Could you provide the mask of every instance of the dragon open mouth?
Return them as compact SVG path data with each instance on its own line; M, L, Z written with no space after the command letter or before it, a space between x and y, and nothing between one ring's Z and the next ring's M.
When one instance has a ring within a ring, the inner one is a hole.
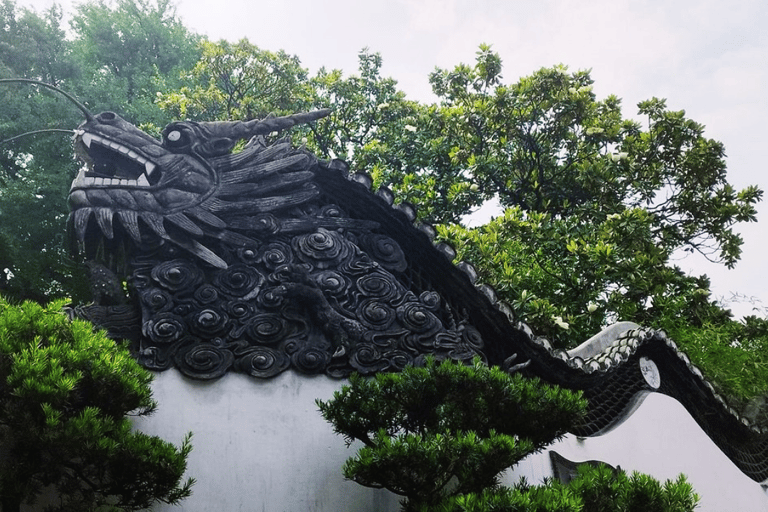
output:
M158 166L132 149L98 135L86 132L81 132L80 140L85 148L85 153L81 152L85 165L73 183L72 188L97 186L144 187L149 187L156 184L159 180Z
M123 237L114 235L116 229L125 232L135 244L142 243L142 234L148 232L163 238L167 237L164 221L164 207L155 197L155 191L162 175L161 166L130 147L95 133L79 130L77 134L76 147L78 157L84 163L72 184L68 200L72 211L71 220L77 240L82 244L87 260L96 257L103 258L105 252L115 252L112 241Z

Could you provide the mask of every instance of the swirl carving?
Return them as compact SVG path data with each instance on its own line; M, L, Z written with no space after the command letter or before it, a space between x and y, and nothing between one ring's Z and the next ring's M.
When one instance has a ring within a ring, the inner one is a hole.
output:
M182 318L170 313L163 313L153 317L144 323L143 330L143 334L152 340L155 344L162 345L169 345L181 339L185 332L185 324Z
M194 295L194 299L198 302L202 304L213 304L217 302L219 298L219 293L217 288L209 284L204 284L195 290Z
M240 298L247 300L254 297L258 294L260 287L265 279L261 274L252 267L242 264L235 264L224 270L218 272L214 280L214 282L222 293L231 298Z
M287 244L280 242L271 242L264 247L260 255L260 259L269 270L274 270L281 266L291 264L293 261L293 253L291 249Z
M316 232L298 236L293 239L293 247L300 259L305 262L312 264L318 268L328 268L332 266L337 265L348 257L352 251L351 244L347 241L337 232L327 230L323 228L319 228Z
M299 371L306 374L318 374L324 372L330 361L330 355L327 350L323 350L322 348L313 346L303 346L295 352L291 354L291 361L295 368Z
M356 283L358 288L363 295L377 298L384 302L388 302L403 294L402 293L396 281L389 275L380 270L376 270L359 278Z
M259 251L257 246L253 245L254 246L248 246L242 247L237 249L236 253L239 260L243 263L247 265L251 265L255 264L258 260L259 256Z
M348 291L349 283L342 273L332 270L324 270L315 274L314 278L317 286L326 293L335 296L343 296Z
M273 286L275 287L264 288L258 296L258 304L268 310L277 309L281 308L285 302L285 298L283 290L281 286Z
M259 345L272 345L286 339L292 334L293 330L285 319L275 314L259 314L249 319L245 333L250 340Z
M193 262L180 259L176 259L171 261L163 262L153 268L151 274L152 278L156 282L163 288L177 295L194 292L195 287L202 283L204 276L202 270Z
M369 373L370 371L377 372L383 370L388 366L388 362L382 359L381 354L377 347L369 343L358 345L349 361L352 367L361 372Z
M213 308L207 308L193 314L189 323L191 332L205 339L210 339L217 336L223 335L227 329L229 321L228 316L223 312Z
M154 313L166 312L171 310L173 307L173 296L168 292L159 288L152 287L142 291L140 295L142 304L148 309Z
M355 370L365 375L383 371L398 371L410 364L418 364L426 353L463 360L483 352L483 339L475 329L460 321L436 291L415 287L401 274L407 269L403 249L389 236L365 231L370 224L356 224L337 206L306 205L303 215L285 221L269 214L238 218L236 225L246 231L239 245L233 236L230 247L220 253L228 266L216 269L196 259L180 257L177 249L160 245L137 259L131 281L142 313L141 361L155 370L175 365L186 375L200 379L215 379L232 369L259 378L269 378L289 369L308 374L324 373L340 378ZM322 224L313 226L314 219L322 219ZM250 229L250 221L259 224Z
M384 268L390 271L399 272L404 272L407 267L405 255L397 242L386 235L373 233L367 233L361 239L362 248L368 252L371 258L378 262Z
M415 333L422 334L434 334L441 328L441 324L439 320L426 306L419 302L407 302L397 308L397 317L406 329Z
M176 353L174 359L177 367L186 375L191 377L208 380L218 378L224 375L234 362L234 354L229 350L215 345L211 343L199 342L183 348Z
M357 310L357 317L362 324L371 329L379 331L385 331L390 327L397 317L395 309L377 299L367 299L362 302Z
M237 358L234 364L236 370L259 378L267 378L272 377L286 370L290 365L290 360L285 353L279 350L268 347L256 347Z

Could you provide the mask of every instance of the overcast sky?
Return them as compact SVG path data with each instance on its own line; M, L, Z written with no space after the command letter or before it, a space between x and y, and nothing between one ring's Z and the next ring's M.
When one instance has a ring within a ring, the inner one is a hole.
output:
M754 183L768 190L768 177L764 160L768 99L768 0L678 0L674 1L628 0L471 0L309 0L261 2L257 0L176 0L177 12L187 27L214 40L246 38L263 49L284 50L299 57L312 73L321 66L344 69L346 75L356 72L358 50L367 47L383 56L382 75L394 77L410 99L431 101L427 75L436 67L449 68L461 62L472 63L479 44L490 43L502 58L504 82L510 83L540 68L561 63L573 69L591 69L598 98L612 93L623 99L625 116L635 115L637 102L653 97L667 98L670 109L685 110L690 118L706 126L706 136L720 140L727 146L729 181L739 189ZM764 254L768 244L768 204L759 206L759 222L739 229L745 240L743 259L733 271L692 257L676 262L684 269L711 276L716 296L727 298L734 292L757 297L768 307L768 278L765 273ZM54 0L17 0L18 5L48 8ZM748 314L750 307L732 306L738 314ZM70 11L71 0L57 1Z

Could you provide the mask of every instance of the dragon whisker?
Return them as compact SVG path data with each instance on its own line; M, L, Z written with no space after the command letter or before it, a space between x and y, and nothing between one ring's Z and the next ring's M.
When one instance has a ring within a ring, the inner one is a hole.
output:
M24 83L44 87L60 93L76 105L83 113L87 121L91 121L94 119L94 115L80 102L73 96L51 84L36 80L20 78L13 78L11 79L0 79L0 83Z
M28 136L37 134L54 132L55 133L66 133L72 135L78 133L74 130L61 129L55 128L45 129L31 131L20 134L0 141L0 145L6 144L22 138Z

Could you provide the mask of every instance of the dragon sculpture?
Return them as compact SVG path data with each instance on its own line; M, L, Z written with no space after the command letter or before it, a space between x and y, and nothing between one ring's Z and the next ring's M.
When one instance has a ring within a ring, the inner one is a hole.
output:
M71 233L75 247L85 257L93 278L94 303L73 308L71 313L106 328L113 337L132 340L140 361L153 371L175 367L190 377L213 380L232 370L266 379L288 370L342 377L354 371L366 374L398 370L429 355L466 361L478 356L490 363L572 389L582 390L591 404L586 418L571 431L580 436L600 435L620 423L649 392L661 392L679 400L720 449L748 476L759 483L768 480L768 432L735 412L664 333L629 324L617 325L569 352L555 350L513 317L488 286L475 286L476 275L470 264L453 265L454 251L444 244L433 245L434 231L429 225L414 225L415 211L407 204L394 205L393 193L384 188L372 195L370 178L364 173L352 174L342 160L324 161L273 133L323 118L327 111L245 122L171 122L158 141L110 111L94 115L67 94L87 118L75 132L75 151L84 164L69 191Z
M343 162L319 162L314 156L282 139L268 146L261 136L326 116L328 111L248 122L178 122L167 125L159 142L110 111L96 115L77 128L74 149L84 163L69 192L72 232L90 263L96 290L116 289L110 269L125 269L140 319L139 351L142 362L151 369L164 369L173 363L189 376L214 379L231 368L265 378L292 367L303 372L343 376L354 370L365 373L400 369L427 353L464 360L481 354L482 342L475 329L443 302L436 290L410 282L406 257L398 243L381 230L381 221L354 216L332 199L329 187L346 176ZM108 327L115 323L104 307L116 307L115 293L101 293L99 304L78 311ZM239 152L232 149L243 139L249 141Z

